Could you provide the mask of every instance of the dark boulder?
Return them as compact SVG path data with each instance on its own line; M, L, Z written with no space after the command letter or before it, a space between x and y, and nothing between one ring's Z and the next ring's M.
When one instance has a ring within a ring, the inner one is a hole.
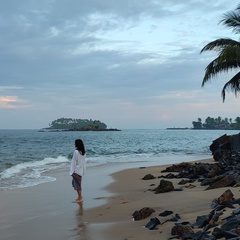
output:
M155 177L151 174L147 174L141 179L144 180L151 180L157 178Z
M161 193L169 192L174 190L174 187L172 182L171 181L163 180L163 178L160 182L160 184L154 189L153 190L156 194Z
M148 217L153 213L155 212L155 210L151 208L147 207L145 207L143 208L138 211L139 210L135 211L134 212L132 215L134 221L136 221L144 219Z
M179 224L177 225L176 225L172 228L171 233L173 235L179 236L182 239L192 239L190 238L194 233L194 232L191 226Z
M235 199L234 200L234 195L230 189L229 189L225 191L221 196L216 199L215 199L212 201L218 204L227 203L232 203Z
M224 187L234 186L235 184L235 176L233 175L226 175L228 176L223 176L222 178L217 181L216 181L208 186L206 189L207 190L219 188Z

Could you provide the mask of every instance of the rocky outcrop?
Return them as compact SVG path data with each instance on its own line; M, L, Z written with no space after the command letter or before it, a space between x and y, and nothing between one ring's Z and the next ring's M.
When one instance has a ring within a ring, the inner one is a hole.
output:
M201 186L206 186L206 190L224 187L240 186L240 134L230 136L224 135L213 141L213 142L209 147L212 152L215 163L206 163L202 162L196 163L186 163L174 164L168 167L161 172L166 174L161 176L159 178L170 179L176 178L179 179L183 179L178 183L181 184L192 183L196 181L201 182ZM160 187L156 187L156 191L161 192L165 192Z
M216 161L221 161L229 157L234 153L240 152L240 134L236 134L228 136L225 134L220 137L214 140L210 146L211 147L209 147L212 153L213 157Z

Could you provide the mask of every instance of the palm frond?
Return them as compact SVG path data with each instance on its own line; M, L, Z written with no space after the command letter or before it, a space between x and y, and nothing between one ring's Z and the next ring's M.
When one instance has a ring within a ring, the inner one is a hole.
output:
M215 50L219 51L227 46L235 46L240 47L240 42L234 40L229 38L221 38L219 39L218 39L209 43L205 46L204 47L200 52L201 53L205 51L208 51Z
M232 69L240 67L240 42L232 39L226 38L222 38L211 42L204 46L200 53L207 51L215 50L219 53L218 57L213 60L206 68L204 77L202 83L202 87L211 79L221 72L227 72ZM224 14L222 20L219 22L226 26L232 28L233 32L239 34L240 32L240 3L234 11L228 12ZM227 89L229 89L235 93L236 96L240 89L240 71L235 76L230 79L224 86L222 90L222 95L223 103L225 100L225 94Z
M239 33L240 21L240 17L239 13L235 12L231 11L233 12L229 12L223 15L223 19L219 22L221 23L228 27L233 28L233 32L238 33Z
M230 46L229 47L225 47L220 53L218 57L215 59L206 67L205 71L205 75L202 82L202 87L204 86L206 82L207 82L212 78L216 76L219 72L227 72L231 69L232 69L240 67L240 47Z
M236 96L237 94L240 90L240 72L239 72L225 84L222 90L222 98L224 103L225 99L226 91L228 88L235 93Z

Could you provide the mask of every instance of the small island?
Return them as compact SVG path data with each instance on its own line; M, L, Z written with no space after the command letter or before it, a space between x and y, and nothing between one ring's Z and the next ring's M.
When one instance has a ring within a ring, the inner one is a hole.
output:
M113 128L107 128L107 125L99 120L78 119L66 118L59 118L59 119L52 121L49 125L49 127L41 129L40 132L51 131L51 132L60 131L120 131L119 129Z
M200 119L199 117L197 121L192 121L192 123L193 127L191 128L186 127L184 128L177 127L167 128L167 130L186 130L190 129L197 130L240 130L240 117L236 117L234 121L232 118L223 118L219 117L215 118L211 117L207 117L203 123L201 117Z
M203 123L201 118L198 118L198 120L192 122L193 126L193 129L208 129L225 130L240 130L240 117L236 117L234 121L232 118L226 118L228 117L222 118L220 116L216 118L210 117L208 117L206 118L204 123Z

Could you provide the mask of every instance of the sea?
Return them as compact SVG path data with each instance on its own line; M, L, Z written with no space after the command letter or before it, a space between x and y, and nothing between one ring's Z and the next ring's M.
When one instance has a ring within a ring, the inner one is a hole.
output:
M114 164L127 164L136 163L154 166L159 165L171 164L204 159L211 158L212 154L209 147L215 139L225 134L229 135L238 134L240 131L230 130L198 130L186 129L182 130L154 129L129 129L118 131L71 131L53 132L41 131L37 130L0 130L0 191L12 189L28 187L56 180L53 173L60 170L69 171L70 162L75 148L74 143L75 139L81 138L85 144L86 152L87 168L89 168L100 165L114 166Z

